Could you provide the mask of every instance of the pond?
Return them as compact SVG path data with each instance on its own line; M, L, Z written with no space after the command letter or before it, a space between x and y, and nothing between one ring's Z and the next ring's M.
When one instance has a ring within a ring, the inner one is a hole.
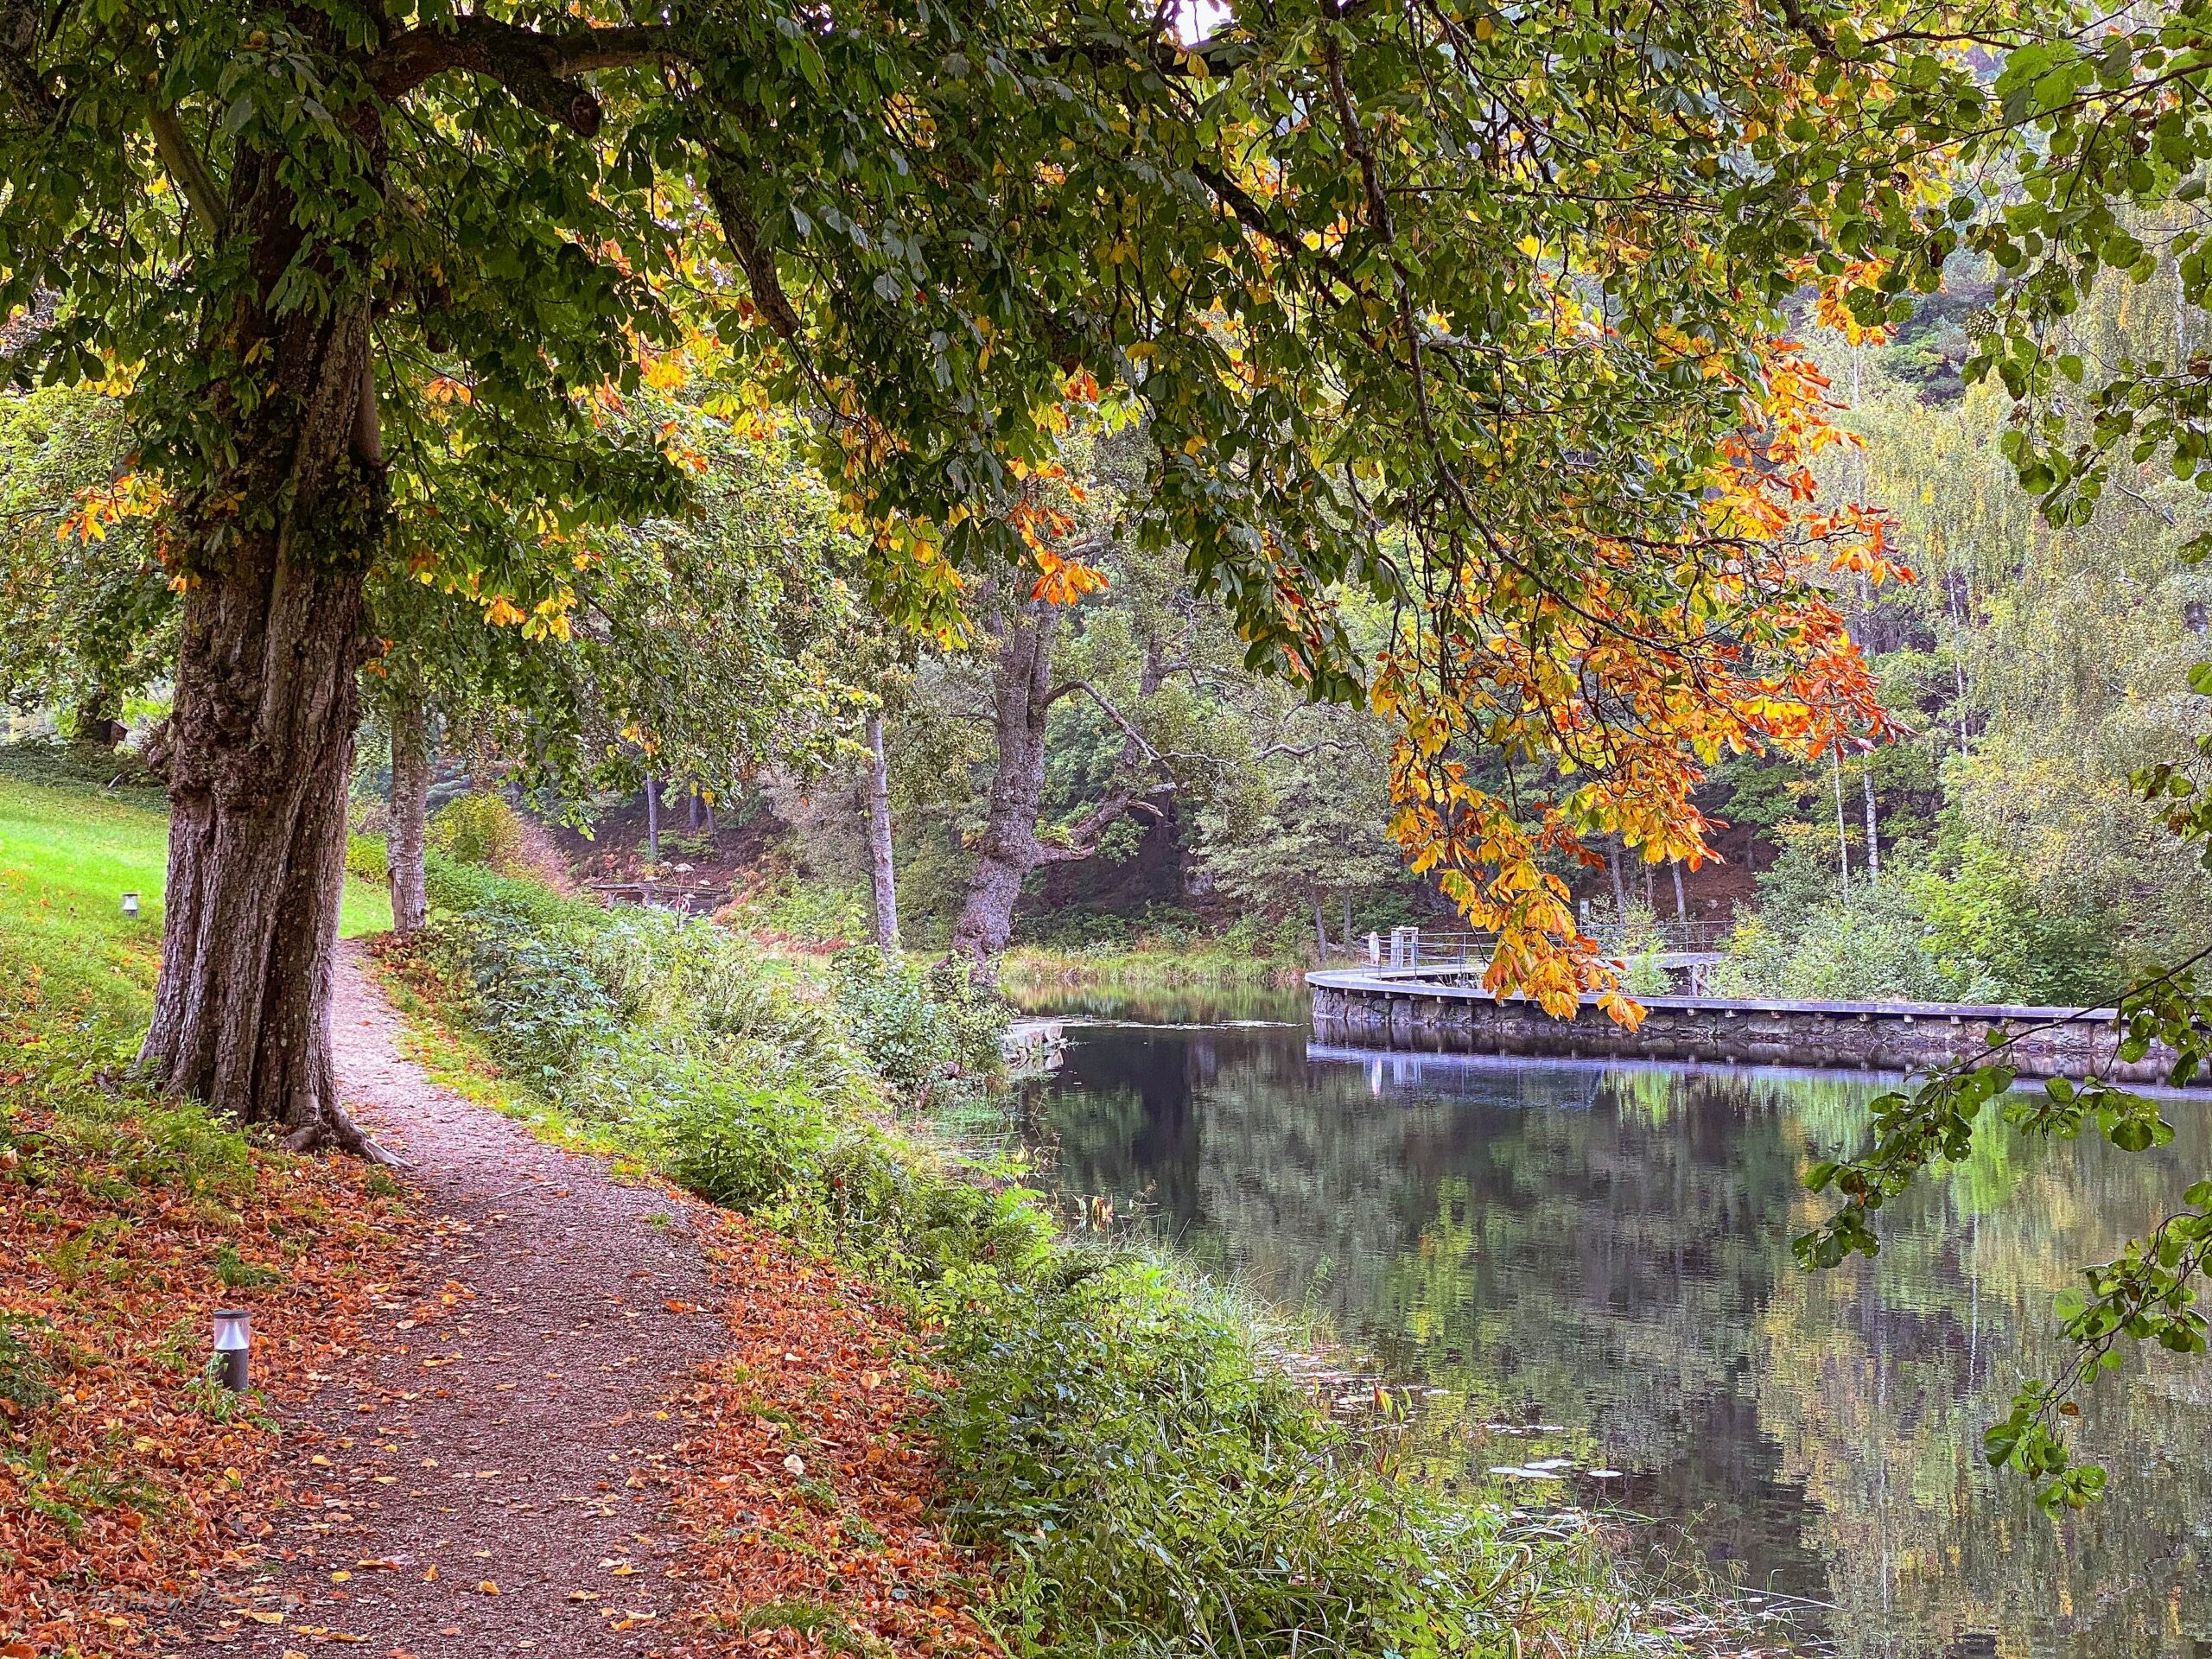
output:
M2172 1205L2212 1156L2204 1106L2176 1103L2177 1143L2133 1159L2091 1141L2039 1147L1998 1135L1885 1219L1882 1256L1822 1275L1798 1270L1789 1244L1821 1211L1798 1179L1808 1162L1853 1147L1877 1081L1857 1076L1346 1051L1313 1041L1300 994L1248 993L1230 1016L1140 1000L1076 997L1064 1068L1026 1086L1025 1120L1046 1155L1046 1184L1069 1199L1109 1198L1211 1271L1287 1308L1311 1310L1394 1382L1430 1389L1424 1413L1449 1427L1430 1478L1527 1503L1613 1506L1648 1519L1636 1535L1694 1554L1838 1655L1888 1659L1993 1655L2098 1659L2212 1655L2212 1363L2136 1359L2091 1393L2078 1437L2113 1474L2104 1504L2057 1526L2037 1511L2022 1481L1986 1469L1977 1440L2024 1377L2052 1363L2051 1293Z

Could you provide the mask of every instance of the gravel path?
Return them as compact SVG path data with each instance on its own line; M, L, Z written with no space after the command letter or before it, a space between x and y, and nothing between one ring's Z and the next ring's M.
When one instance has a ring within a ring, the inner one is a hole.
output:
M309 1500L282 1512L276 1530L171 1627L164 1650L281 1655L355 1641L368 1653L435 1659L494 1654L652 1655L674 1644L683 1590L653 1474L683 1430L670 1398L697 1365L728 1347L698 1241L682 1204L652 1185L621 1185L599 1161L542 1146L518 1125L437 1087L398 1052L398 1023L350 944L340 948L332 1026L342 1097L378 1138L410 1162L404 1174L433 1232L412 1300L390 1302L310 1400L286 1408L289 1471Z

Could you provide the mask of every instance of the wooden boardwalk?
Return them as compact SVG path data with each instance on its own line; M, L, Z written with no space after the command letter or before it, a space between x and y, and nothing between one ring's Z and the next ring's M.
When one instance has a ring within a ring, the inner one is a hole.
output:
M1446 967L1323 969L1308 975L1316 1032L1325 1039L1417 1051L1635 1058L1914 1072L1985 1053L1993 1032L2017 1037L2005 1059L2021 1077L2080 1076L2092 1069L2121 1082L2164 1083L2173 1057L2163 1048L2134 1063L2114 1058L2120 1034L2116 1011L2014 1005L1961 1005L1907 1001L1793 1001L1724 999L1698 995L1638 997L1646 1018L1633 1032L1616 1023L1586 996L1573 1019L1556 1019L1524 997L1495 998L1479 983L1484 963Z

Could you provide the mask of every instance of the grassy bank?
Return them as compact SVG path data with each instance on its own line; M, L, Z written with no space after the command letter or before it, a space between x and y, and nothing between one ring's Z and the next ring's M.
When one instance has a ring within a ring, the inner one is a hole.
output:
M150 1009L165 825L151 794L125 799L48 766L44 783L0 773L0 1631L30 1654L73 1655L152 1650L151 1626L226 1546L213 1524L219 1513L251 1529L257 1510L285 1501L265 1477L278 1437L259 1397L228 1395L205 1374L210 1310L244 1302L257 1317L257 1376L273 1391L299 1389L322 1345L347 1343L359 1303L404 1273L407 1221L390 1180L351 1160L304 1160L260 1147L196 1107L159 1100L128 1080L128 1065ZM149 896L151 918L126 922L118 896L133 887Z
M988 1613L1007 1648L1024 1656L1499 1655L1539 1649L1572 1656L1627 1650L1632 1606L1594 1535L1571 1525L1524 1534L1502 1511L1446 1500L1401 1477L1388 1448L1334 1423L1268 1358L1249 1317L1185 1275L1139 1255L1063 1237L1013 1170L971 1166L897 1127L924 1092L972 1087L990 1015L910 969L862 953L836 964L826 1004L810 1001L723 929L634 912L607 912L560 899L532 883L441 864L432 883L439 921L427 946L386 960L422 1026L426 1056L448 1077L558 1138L614 1151L827 1250L892 1293L927 1333L939 1376L926 1426L942 1456L949 1529L1000 1562Z
M1014 982L1141 989L1210 984L1235 984L1288 988L1300 985L1311 963L1307 953L1274 932L1240 924L1218 937L1146 936L1127 943L1065 948L1023 944L1011 949L1001 961L1001 977Z
M39 745L0 750L0 883L7 922L0 948L118 1014L132 1001L121 986L137 977L149 982L156 957L167 870L168 822L158 791L145 787L107 788L116 761ZM390 928L390 898L382 887L349 875L341 910L341 933L350 937ZM138 892L142 914L134 921L122 914L122 894Z

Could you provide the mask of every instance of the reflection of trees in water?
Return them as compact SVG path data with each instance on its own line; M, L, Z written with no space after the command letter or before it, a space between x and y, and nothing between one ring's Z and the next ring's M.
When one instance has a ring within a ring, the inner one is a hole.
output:
M1187 1040L1134 1032L1079 1043L1049 1116L1060 1142L1058 1180L1077 1192L1152 1193L1161 1226L1205 1263L1282 1302L1310 1302L1397 1370L1465 1392L1476 1414L1534 1413L1567 1425L1618 1466L1645 1471L1628 1497L1649 1512L1693 1516L1709 1554L1743 1557L1781 1587L1838 1602L1835 1633L1847 1654L1918 1653L1882 1632L2003 1631L2006 1651L2124 1656L2190 1651L2181 1635L2212 1629L2212 1471L2204 1467L2212 1395L2201 1372L2175 1366L2100 1391L2084 1440L2113 1465L2106 1507L2056 1529L1980 1461L1977 1436L2026 1370L2050 1361L2049 1298L2071 1264L2096 1257L2212 1162L2203 1113L2186 1109L2180 1144L2158 1159L2125 1159L2089 1143L2040 1149L1991 1135L1915 1205L1888 1218L1885 1255L1827 1276L1796 1271L1787 1243L1816 1212L1796 1183L1803 1160L1855 1138L1872 1087L1841 1077L1512 1065L1375 1075L1365 1066L1308 1064L1294 1033L1208 1033Z
M2183 1634L2212 1631L2212 1582L2201 1559L2212 1537L2212 1474L2201 1452L2212 1433L2212 1389L2187 1365L2138 1365L2095 1389L2082 1437L2086 1449L2110 1463L2114 1481L2104 1504L2056 1528L2034 1510L2024 1483L1990 1472L1977 1452L1979 1436L2022 1379L2057 1363L2049 1301L2073 1264L2110 1254L2126 1231L2170 1204L2212 1147L2200 1109L2183 1108L2181 1142L2158 1159L2126 1158L2091 1142L2032 1148L1997 1135L1916 1204L1889 1217L1883 1257L1834 1276L1783 1273L1759 1319L1761 1421L1783 1442L1787 1465L1822 1507L1816 1537L1845 1566L1832 1576L1846 1629L1885 1622L1950 1636L1977 1630L1999 1632L2005 1651L2127 1656L2192 1652ZM1799 1225L1818 1213L1809 1198L1799 1201Z

